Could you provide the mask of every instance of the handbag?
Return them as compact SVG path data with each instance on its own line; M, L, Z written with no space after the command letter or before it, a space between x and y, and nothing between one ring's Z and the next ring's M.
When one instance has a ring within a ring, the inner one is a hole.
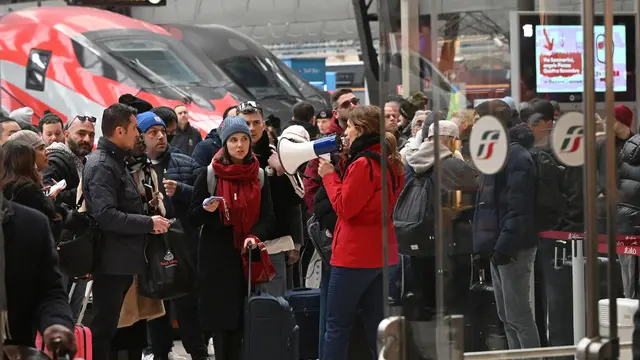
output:
M59 264L61 271L67 275L73 277L82 277L90 274L93 270L95 259L95 252L98 247L98 242L101 238L101 233L96 222L90 215L85 212L80 212L84 199L84 194L81 194L75 208L69 211L64 221L63 229L60 236L60 240L57 246L58 250Z
M276 273L275 267L272 263L265 244L260 241L256 238L254 238L255 243L260 256L252 259L252 255L255 255L256 249L247 248L242 257L245 276L250 282L250 284L255 285L266 283L270 281L275 277Z
M138 275L138 286L139 294L147 298L167 300L177 298L188 294L196 288L196 267L190 256L188 244L185 240L184 232L179 221L176 221L166 234L153 234L147 236L147 242L145 247L146 267L144 271Z

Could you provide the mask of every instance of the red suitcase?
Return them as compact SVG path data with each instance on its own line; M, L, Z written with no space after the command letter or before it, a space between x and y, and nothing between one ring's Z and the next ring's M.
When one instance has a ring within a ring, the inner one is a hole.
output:
M91 330L87 327L80 324L87 306L89 294L91 294L91 281L88 285L81 312L78 321L78 323L75 327L75 336L77 348L77 352L73 359L77 359L92 360L92 335ZM41 334L38 332L35 343L35 347L50 356L52 355L45 348L45 344L43 344L43 340ZM76 285L75 282L72 286L69 297L73 294Z

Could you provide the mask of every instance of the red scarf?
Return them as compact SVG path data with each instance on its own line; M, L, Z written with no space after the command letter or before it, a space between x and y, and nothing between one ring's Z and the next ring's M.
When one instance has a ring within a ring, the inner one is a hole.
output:
M227 217L225 213L224 204L220 204L219 208L222 220L225 225L233 227L234 240L234 244L237 249L242 249L244 245L245 240L258 220L260 215L261 193L261 188L258 176L259 170L259 162L255 156L250 164L234 164L226 165L221 163L216 160L219 156L221 151L214 156L212 164L216 177L218 178L216 188L216 196L224 197L229 216Z

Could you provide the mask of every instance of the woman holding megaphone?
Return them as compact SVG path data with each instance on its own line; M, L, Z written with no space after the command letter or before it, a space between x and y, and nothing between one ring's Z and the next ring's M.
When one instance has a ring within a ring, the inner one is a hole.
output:
M250 129L242 117L232 116L225 119L221 134L222 146L207 169L200 174L195 182L189 213L189 218L193 226L202 226L198 250L198 269L200 313L203 330L214 333L214 347L217 360L241 359L243 311L247 287L241 253L249 246L254 248L257 241L268 239L275 217L273 211L268 179L252 150ZM259 249L256 255L254 250L251 255L255 259L260 257Z
M393 134L386 132L384 144L380 143L380 122L383 114L377 106L365 106L352 109L344 135L348 141L349 152L342 176L338 175L331 163L321 160L318 172L338 218L333 236L333 250L331 260L332 270L328 289L326 311L326 331L322 351L322 359L346 359L351 328L356 318L356 313L362 309L368 348L372 354L376 354L376 333L379 323L383 320L382 277L383 258L382 249L382 225L380 217L382 212L382 180L386 181L389 189L386 200L388 209L393 209L403 186L403 167ZM395 265L398 261L398 250L390 211L387 216L388 242L388 265ZM381 161L382 145L386 150L388 165L386 174L382 174Z

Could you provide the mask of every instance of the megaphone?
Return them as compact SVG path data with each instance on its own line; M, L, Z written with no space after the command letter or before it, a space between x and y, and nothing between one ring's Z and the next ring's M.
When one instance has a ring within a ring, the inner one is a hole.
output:
M278 153L280 161L286 173L290 175L295 174L299 166L308 161L339 150L342 148L342 139L338 136L334 135L309 142L295 142L285 138L281 138L278 143Z

